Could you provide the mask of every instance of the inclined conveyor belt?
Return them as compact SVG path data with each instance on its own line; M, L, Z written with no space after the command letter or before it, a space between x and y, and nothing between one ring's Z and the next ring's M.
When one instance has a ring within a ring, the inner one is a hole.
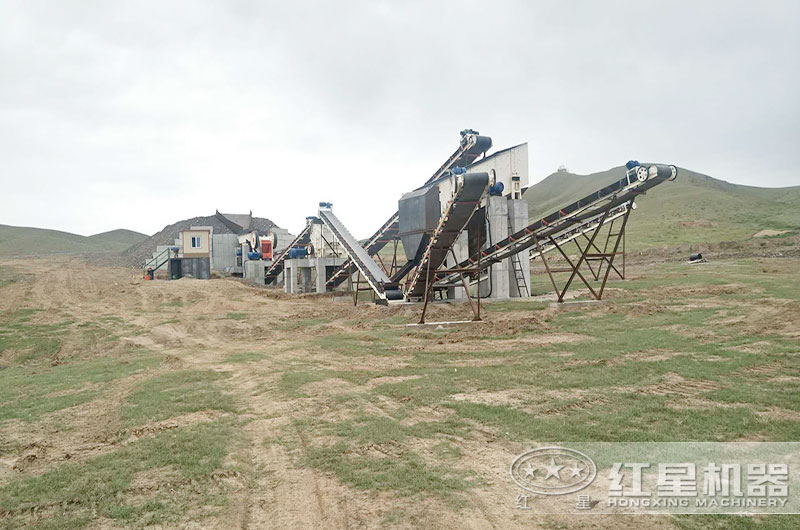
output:
M588 219L577 225L571 225L569 230L563 231L556 235L552 236L554 241L560 246L578 238L582 235L595 230L602 214L595 217ZM450 286L461 286L459 274L443 272L444 276L440 274L437 280L437 287ZM546 239L540 242L540 248L532 247L528 260L532 261L539 257L539 248L542 254L546 254L556 249L556 245ZM629 205L626 203L609 211L603 222L604 225L625 215ZM481 267L482 271L501 259L485 250L483 256L490 256L486 258L482 257ZM518 250L511 245L504 247L504 258L526 249ZM471 285L476 284L477 278L472 278L467 281ZM476 267L477 263L471 266ZM466 261L462 263L470 263Z
M491 148L492 142L490 137L482 136L470 131L463 131L459 147L447 160L423 185L427 185L437 180L447 173L452 167L465 167L471 164L481 155ZM375 255L389 242L397 238L398 228L399 212L396 211L389 220L368 239L364 247L369 255ZM328 280L327 285L335 287L339 285L354 273L356 269L352 262L348 260Z
M448 252L473 215L487 191L489 183L489 173L469 173L458 176L458 186L455 194L448 204L436 228L431 236L420 261L405 288L405 299L423 297L429 281L433 280L436 274L436 270L444 263Z
M323 223L330 228L334 235L344 248L351 262L363 276L379 298L384 301L402 299L402 294L384 271L352 235L338 218L327 208L319 208L319 216Z
M398 230L398 212L395 213L379 230L368 239L364 247L368 255L372 256L376 254L389 242L397 238ZM335 288L358 270L349 258L331 277L326 284Z
M282 273L284 269L285 261L288 257L291 249L295 247L308 244L310 240L311 227L311 223L307 223L306 227L301 232L283 252L275 259L270 267L265 274L265 280L267 284L269 284L277 280L278 276Z
M587 234L596 228L599 217L581 223L573 228L554 237L554 241L560 246L581 236ZM604 224L608 223L625 215L629 207L627 203L613 209L608 213L603 222ZM556 249L554 244L546 240L540 244L541 254L546 254ZM539 248L533 248L529 257L531 262L539 256Z
M638 178L627 176L610 185L567 206L533 223L481 252L480 267L484 269L512 255L528 249L536 244L536 240L557 239L567 237L582 230L593 228L593 224L600 222L605 223L622 214L633 199L653 187L667 180L674 180L678 174L675 166L653 165L648 167L639 166ZM476 255L458 264L459 269L474 267L479 263ZM452 273L439 277L440 283L451 283L457 280L457 273Z

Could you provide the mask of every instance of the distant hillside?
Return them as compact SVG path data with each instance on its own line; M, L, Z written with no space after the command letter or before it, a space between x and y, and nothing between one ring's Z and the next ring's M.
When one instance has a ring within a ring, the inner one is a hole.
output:
M737 185L681 168L677 180L660 184L636 200L639 207L631 216L627 233L627 247L633 250L685 244L715 243L749 239L762 230L798 232L800 228L800 186L774 189ZM626 168L618 167L604 172L582 175L560 172L552 174L526 191L523 197L529 201L530 219L540 218L624 176Z
M135 244L147 239L148 235L125 229L118 229L88 236L90 239L104 245L111 245L117 247L113 250L124 250Z
M146 235L127 230L117 230L88 237L61 231L37 228L0 225L0 257L33 255L96 252L118 252L127 248L134 242L142 240Z

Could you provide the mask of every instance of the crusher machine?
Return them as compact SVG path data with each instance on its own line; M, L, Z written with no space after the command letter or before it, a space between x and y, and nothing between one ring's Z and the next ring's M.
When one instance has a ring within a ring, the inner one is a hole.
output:
M292 254L293 250L304 247L309 244L310 240L312 224L313 218L309 217L306 220L307 222L305 227L296 237L275 259L265 273L265 284L268 285L276 283L280 276L284 271L286 261Z

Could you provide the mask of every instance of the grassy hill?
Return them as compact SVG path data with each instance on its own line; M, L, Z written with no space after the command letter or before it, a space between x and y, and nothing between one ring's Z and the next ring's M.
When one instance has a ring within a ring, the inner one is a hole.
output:
M637 199L638 208L629 219L627 246L632 250L689 244L694 245L746 240L763 230L787 231L791 233L800 232L800 186L787 188L760 188L733 184L681 168L677 180L661 184ZM585 176L562 172L554 173L528 189L524 195L529 203L530 219L540 218L624 176L626 168L619 167Z
M148 236L144 234L130 230L124 229L119 229L92 235L87 238L105 246L110 246L114 250L124 250L135 244L145 240Z
M0 256L5 257L31 255L94 252L119 252L148 236L128 230L121 229L94 235L88 237L61 231L37 228L0 225Z

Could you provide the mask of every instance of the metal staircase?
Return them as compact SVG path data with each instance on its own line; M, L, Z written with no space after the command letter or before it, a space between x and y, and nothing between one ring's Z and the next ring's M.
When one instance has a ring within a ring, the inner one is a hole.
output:
M151 259L147 261L143 267L144 272L147 273L148 270L156 271L167 263L169 262L170 254L173 250L174 247L167 247L153 256Z
M518 252L511 255L511 263L517 289L517 293L519 297L527 297L531 295L525 280L524 270L523 270ZM508 217L508 233L513 234L513 228L510 217ZM526 259L526 264L528 264Z

